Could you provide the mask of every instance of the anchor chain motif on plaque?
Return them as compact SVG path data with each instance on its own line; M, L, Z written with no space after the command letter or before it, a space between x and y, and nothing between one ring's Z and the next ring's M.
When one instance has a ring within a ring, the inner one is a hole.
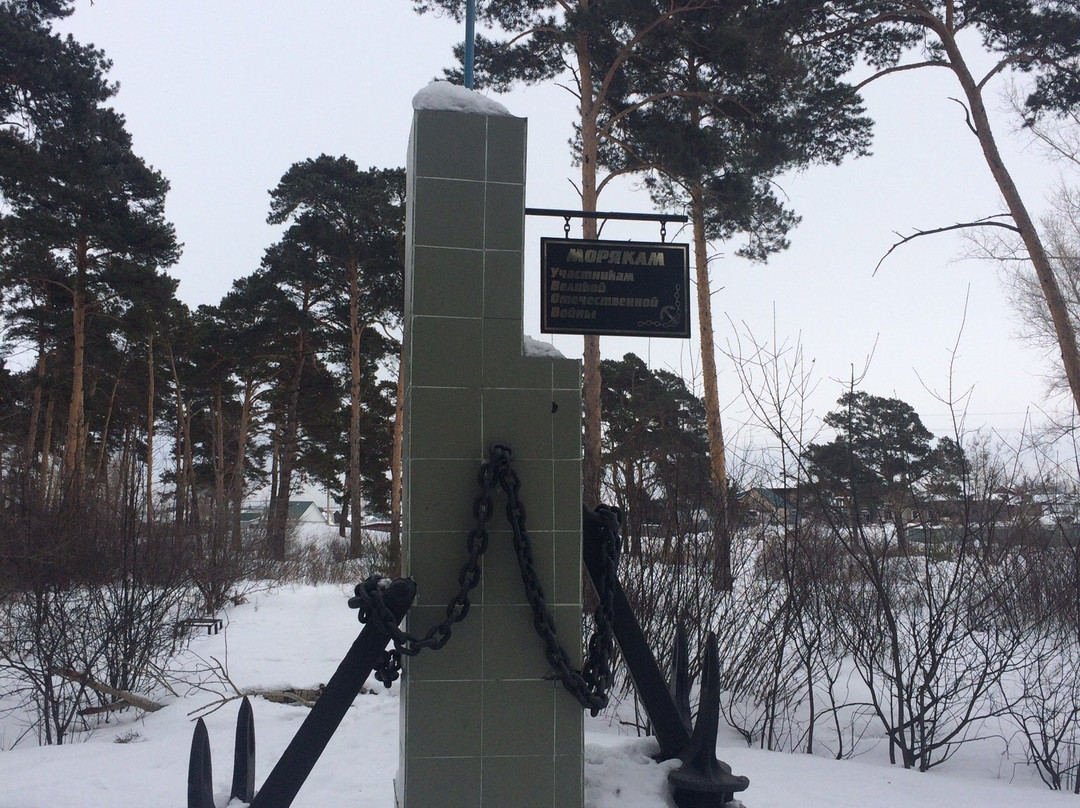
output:
M681 325L683 316L682 293L682 285L678 284L674 288L675 299L672 305L663 306L659 312L658 318L654 320L645 320L637 322L638 328L659 328L672 330L677 328Z

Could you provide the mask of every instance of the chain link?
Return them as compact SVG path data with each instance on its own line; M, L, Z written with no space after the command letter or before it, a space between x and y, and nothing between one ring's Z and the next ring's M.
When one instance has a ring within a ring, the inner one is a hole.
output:
M585 663L581 671L575 670L565 649L558 641L554 619L548 607L533 559L531 541L525 528L526 508L519 495L522 481L511 465L512 453L509 447L497 443L491 447L489 460L483 463L478 474L479 493L473 505L475 524L467 539L468 559L458 574L459 591L446 607L446 618L421 637L402 631L380 595L390 581L374 574L357 586L348 606L358 609L360 622L376 619L394 642L394 650L386 652L375 672L376 679L388 687L400 676L401 656L414 656L425 648L436 650L443 647L450 638L453 625L466 617L470 608L469 593L478 585L481 576L480 559L490 543L487 527L494 510L493 492L501 487L507 499L506 516L512 530L514 546L527 598L533 612L534 628L545 644L545 656L566 689L595 715L607 705L612 679L612 661L614 657L613 599L618 564L620 511L603 505L596 509L605 537L604 569L601 579L595 583L600 602L594 616L596 628L589 640Z

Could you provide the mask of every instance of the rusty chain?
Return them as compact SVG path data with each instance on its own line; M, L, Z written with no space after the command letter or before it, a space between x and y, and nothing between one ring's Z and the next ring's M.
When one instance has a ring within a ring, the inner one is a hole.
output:
M600 602L594 616L596 627L589 640L585 663L581 671L574 670L568 653L558 641L554 621L533 561L531 541L525 527L525 507L519 496L521 480L511 465L512 453L509 447L496 443L490 450L490 458L482 464L478 474L479 493L472 508L476 522L467 540L468 558L458 574L459 591L446 607L446 617L420 637L401 630L380 594L390 580L374 574L357 586L348 606L359 609L360 622L376 619L394 642L394 651L388 651L375 672L376 678L388 687L399 676L401 655L413 656L426 648L436 650L443 647L450 638L453 625L466 617L470 607L469 594L479 582L481 574L480 559L489 544L487 526L493 514L493 494L498 486L507 497L506 515L512 530L515 551L527 598L533 611L535 629L545 644L545 655L564 687L595 715L607 705L612 679L612 662L614 655L613 600L618 563L620 514L618 509L602 506L596 509L605 535L604 571L601 580L595 582Z

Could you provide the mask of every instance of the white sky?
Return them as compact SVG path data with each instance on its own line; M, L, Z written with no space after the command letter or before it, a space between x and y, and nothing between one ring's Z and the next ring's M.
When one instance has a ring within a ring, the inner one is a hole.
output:
M964 257L967 246L952 234L918 240L894 253L875 276L872 269L900 232L941 226L1001 212L1003 206L960 108L948 98L960 92L944 70L889 77L863 92L877 127L873 156L836 167L816 168L780 183L804 221L792 235L792 248L762 267L733 257L734 247L715 246L725 257L712 265L717 341L724 350L738 332L792 343L798 339L819 383L809 403L819 416L831 409L845 381L874 355L862 389L910 402L939 435L950 431L947 409L924 388L947 391L952 347L961 339L951 382L956 391L973 387L966 426L995 428L1016 437L1028 411L1047 407L1041 356L1021 343L995 266ZM126 115L137 153L172 181L166 210L185 246L182 260L171 272L180 279L180 297L191 305L218 302L234 279L253 272L278 231L265 224L269 191L293 162L322 154L348 155L362 167L404 165L413 94L447 66L462 29L450 19L415 15L408 0L306 0L302 3L277 0L81 0L64 29L106 50L122 88L114 104ZM498 98L512 113L529 118L528 206L578 208L568 147L574 110L570 94L552 85L522 89ZM1002 114L994 118L1008 164L1032 208L1041 211L1058 175ZM654 364L692 376L698 364L696 342L603 338L604 357L620 357L631 349ZM562 235L562 220L531 218L527 221L526 332L539 337L538 256L541 235ZM721 355L721 385L729 443L761 441L744 425L749 419L732 362ZM604 192L599 206L606 210L650 211L648 197L625 186ZM656 225L611 222L602 236L657 240ZM558 337L553 341L568 356L580 355L580 338Z

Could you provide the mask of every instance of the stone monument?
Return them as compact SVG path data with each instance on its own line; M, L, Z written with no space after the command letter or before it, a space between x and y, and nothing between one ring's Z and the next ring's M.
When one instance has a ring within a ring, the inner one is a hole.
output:
M511 446L521 482L537 571L563 641L580 667L581 583L581 441L580 362L555 356L527 356L522 325L526 121L478 93L437 81L416 95L408 161L406 261L403 534L403 569L418 585L417 599L407 617L407 630L420 635L446 618L446 605L455 595L473 515L478 470L493 442ZM401 692L400 765L395 782L397 808L581 808L583 800L583 708L552 675L524 591L501 501L497 498L482 575L466 619L456 625L446 647L406 659Z

